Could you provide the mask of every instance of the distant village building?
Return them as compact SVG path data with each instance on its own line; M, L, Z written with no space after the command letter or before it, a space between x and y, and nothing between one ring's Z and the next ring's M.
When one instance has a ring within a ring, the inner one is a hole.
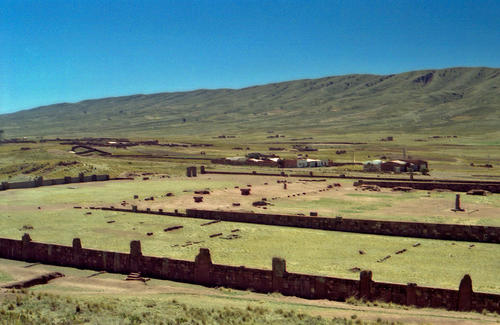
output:
M428 170L428 162L423 160L414 160L403 159L399 160L393 160L385 162L381 160L374 160L363 163L363 171L370 172L392 172L396 173L411 172L420 172Z
M242 157L237 156L239 157L230 157L224 158L227 160L233 162L243 162L247 161L247 158L245 157L240 156Z
M297 168L298 166L298 160L296 159L282 159L278 161L278 163L280 168Z
M413 171L419 171L428 170L428 162L424 160L410 159L406 159L403 161L410 163L412 167Z
M363 171L370 172L380 172L381 170L381 164L383 163L382 160L374 160L366 162L363 165Z
M311 159L307 158L309 159L306 159L307 167L319 167L328 166L328 160Z
M284 168L297 168L318 167L323 167L331 165L329 160L310 159L308 158L306 159L283 159L278 161L279 167Z
M269 167L290 168L300 168L319 167L332 166L333 162L329 160L312 159L310 158L301 156L295 159L283 159L274 154L263 154L256 152L248 153L246 156L228 157L220 159L213 159L212 163L235 165L240 165L263 166Z
M396 172L394 173L406 172L410 164L401 160L394 160L386 162L385 162L381 164L381 170L385 172Z

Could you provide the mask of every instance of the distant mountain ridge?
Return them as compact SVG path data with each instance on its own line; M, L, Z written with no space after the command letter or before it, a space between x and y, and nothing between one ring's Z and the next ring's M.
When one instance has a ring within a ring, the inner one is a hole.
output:
M55 104L9 114L0 115L0 129L5 130L5 137L34 136L59 136L75 134L94 136L172 135L237 133L269 130L282 131L291 129L306 132L311 128L336 134L346 133L387 131L402 132L419 132L440 130L473 134L500 131L500 68L453 68L415 71L388 75L357 74L281 82L239 89L222 89L137 95L88 100L75 103Z

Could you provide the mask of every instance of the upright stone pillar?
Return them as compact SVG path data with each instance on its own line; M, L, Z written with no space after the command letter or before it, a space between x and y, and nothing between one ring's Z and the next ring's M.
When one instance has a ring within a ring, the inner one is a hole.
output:
M359 292L359 298L362 299L370 300L371 296L372 275L372 272L368 270L365 270L360 273Z
M205 248L200 248L199 253L195 258L195 262L194 279L196 283L207 285L211 285L212 273L212 262L210 253L209 249Z
M35 187L38 187L43 186L43 176L39 176L37 177L36 177L34 181Z
M142 256L141 243L139 240L135 240L130 242L130 253L129 266L130 272L140 272L142 268Z
M205 167L203 164L200 168L200 174L205 174Z
M276 257L272 259L272 291L275 292L283 292L283 286L284 278L286 274L286 260L284 259Z
M25 243L31 242L32 240L29 234L28 233L24 233L24 235L22 237L22 242Z
M196 166L192 166L194 167L190 167L192 168L192 172L190 173L192 173L192 177L197 177L197 168Z
M28 233L24 233L24 234L22 237L22 243L21 241L22 249L22 256L23 260L27 261L31 260L31 246L30 244L32 240L29 234Z
M72 242L72 250L73 248L72 257L72 262L75 267L79 268L81 267L82 257L81 258L82 252L82 246L80 238L74 238Z
M187 167L186 172L186 176L188 177L192 177L191 172L191 167Z
M80 238L74 238L72 242L72 246L74 250L81 250L82 248L82 246Z
M458 295L458 310L461 311L467 311L471 310L472 304L472 298L473 294L472 285L472 281L469 275L467 273L463 278L460 283Z
M465 211L462 207L461 209L460 202L460 194L456 194L455 207L455 208L451 210L454 211Z
M409 306L416 306L417 303L416 298L416 288L417 284L415 283L408 283L406 289L406 305Z

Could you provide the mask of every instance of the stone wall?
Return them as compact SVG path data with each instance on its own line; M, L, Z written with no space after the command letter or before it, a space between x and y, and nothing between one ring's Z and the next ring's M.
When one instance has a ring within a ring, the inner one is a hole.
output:
M229 160L225 158L220 158L216 159L212 159L211 162L213 164L233 165L238 166L250 166L271 167L278 167L278 163L274 161L264 160L266 161L254 161L250 160L238 161Z
M249 213L241 212L210 210L186 209L186 216L189 217L236 222L238 222L297 227L315 229L361 233L383 235L462 241L493 243L500 243L500 227L495 227L468 225L424 223L373 220L355 219L319 217Z
M18 182L2 182L0 185L0 190L30 188L42 186L47 186L64 184L84 182L99 181L105 181L110 180L109 175L106 174L102 175L87 175L89 176L80 175L77 177L73 177L67 176L63 178L57 179L48 179L46 180L40 177L32 181Z
M29 188L36 187L35 182L36 181L25 181L23 182L6 182L1 184L3 184L1 188L0 186L0 190L10 189L14 189Z
M145 276L216 287L220 286L243 290L251 290L262 293L277 292L288 295L312 299L325 299L343 301L350 297L369 300L376 300L420 307L445 308L451 310L474 310L480 312L485 309L494 312L500 312L500 295L473 292L471 278L467 275L463 278L458 290L423 287L411 283L407 285L372 281L372 271L361 271L359 280L357 280L293 273L287 272L285 260L278 258L272 259L272 269L268 270L213 264L209 249L201 248L194 262L142 255L140 241L131 241L130 253L124 253L87 249L83 248L79 239L75 238L72 246L66 246L33 242L26 233L21 240L0 238L0 258L4 258L32 262L125 274L132 272L140 272Z
M424 223L355 219L348 219L340 217L326 217L308 216L264 214L231 211L187 209L185 214L177 212L146 210L140 210L135 206L130 209L107 207L97 208L103 210L136 213L140 213L215 220L282 226L360 233L393 236L462 241L492 243L500 243L500 227L468 225Z
M453 191L458 192L467 192L474 189L479 189L486 190L493 193L500 193L500 184L489 183L475 182L436 182L430 181L426 182L420 181L421 182L409 181L376 181L368 180L361 183L368 185L376 185L380 187L388 188L399 187L410 187L415 189L422 190L444 189Z

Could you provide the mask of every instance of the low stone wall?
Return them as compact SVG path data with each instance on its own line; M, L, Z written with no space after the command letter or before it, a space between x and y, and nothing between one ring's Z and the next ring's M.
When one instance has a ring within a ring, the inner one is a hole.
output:
M492 243L500 243L500 227L495 227L449 224L424 223L406 222L354 219L319 217L249 213L241 212L210 210L186 209L186 216L191 217L216 220L273 225L296 227L316 229L349 232L384 235L435 239Z
M104 181L111 180L108 174L100 175L90 175L86 176L81 173L78 177L74 177L66 176L64 178L56 179L48 179L46 180L41 177L37 177L34 181L16 182L2 182L0 185L0 191L3 190L13 189L30 188L42 186L48 186L65 184L74 183L88 182L97 181Z
M142 159L146 158L151 159L159 159L180 160L193 160L208 161L212 160L212 158L200 157L188 157L180 156L158 155L152 155L146 154L142 155L122 154L113 154L112 157L115 158L137 158Z
M3 182L1 186L0 185L0 190L12 189L29 188L36 187L35 182L36 181L25 181L23 182L15 182L11 183L7 182Z
M392 236L462 241L490 243L500 243L500 227L468 225L424 223L390 221L359 219L348 219L340 217L326 217L270 214L265 214L230 211L187 209L185 214L176 212L146 210L141 210L132 205L132 209L109 207L96 208L101 210L137 213L142 213L213 220L219 220L231 222L236 222L315 229Z
M372 271L361 271L359 280L291 273L286 270L286 261L279 258L272 258L272 270L268 270L213 264L209 249L201 248L194 262L160 257L143 256L140 241L131 241L130 246L130 253L124 253L87 249L82 247L80 239L74 238L72 246L66 246L33 242L26 233L21 240L0 238L0 257L10 259L117 273L126 274L133 272L140 272L145 276L216 287L220 286L243 290L251 290L262 293L277 292L288 295L312 299L325 299L343 301L350 297L355 297L368 300L376 300L420 307L430 307L464 311L473 310L480 312L486 310L500 313L500 295L473 292L471 278L467 275L463 278L458 290L452 290L417 286L416 284L405 284L384 283L372 281Z
M243 175L264 176L270 176L283 177L294 176L283 173L265 173L253 171L254 172L236 172L216 171L209 171L205 169L205 171L201 173L204 174L211 174L232 175ZM300 177L308 177L303 175L302 175ZM298 175L296 176L299 177Z
M218 159L213 159L212 158L211 163L216 164L231 165L236 166L251 166L270 167L278 167L278 163L274 161L251 161L253 160L237 161L230 160L223 158L216 158Z
M467 192L474 189L479 189L486 190L493 193L500 193L500 184L488 183L480 183L476 182L472 183L448 182L449 183L441 182L435 182L429 181L430 182L401 181L374 181L370 180L368 181L364 181L361 183L368 185L376 185L380 187L388 188L399 187L409 187L420 190L425 190L444 189L453 191L458 192Z

